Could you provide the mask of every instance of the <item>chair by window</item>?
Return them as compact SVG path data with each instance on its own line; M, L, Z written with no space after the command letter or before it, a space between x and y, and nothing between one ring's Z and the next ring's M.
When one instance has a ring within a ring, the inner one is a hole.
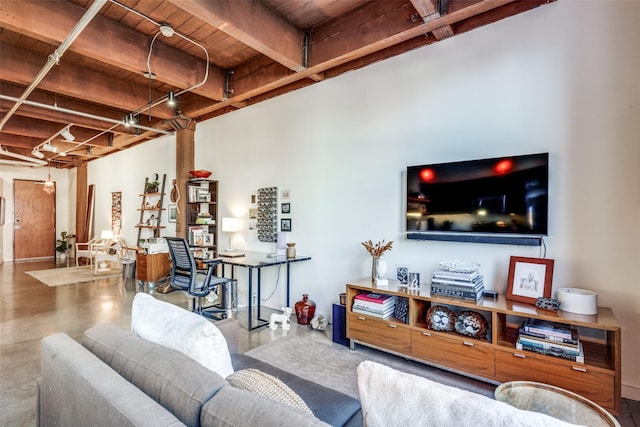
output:
M227 317L227 307L216 305L208 307L202 307L202 299L211 293L216 291L220 285L224 286L228 286L230 280L226 278L216 276L214 272L217 265L220 264L221 260L206 260L202 262L207 266L206 271L197 269L196 262L186 240L182 238L177 238L165 237L170 253L172 264L170 272L170 286L175 289L181 291L193 300L192 307L192 311L204 316L212 318L219 319Z

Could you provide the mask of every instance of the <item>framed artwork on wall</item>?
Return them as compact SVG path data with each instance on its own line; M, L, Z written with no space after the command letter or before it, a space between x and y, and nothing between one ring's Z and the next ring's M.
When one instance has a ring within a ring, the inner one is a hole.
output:
M283 214L287 214L291 213L291 210L290 203L282 203L281 206L281 213Z
M550 259L534 258L511 256L507 283L506 298L508 300L517 301L532 304L536 303L537 298L541 297L550 298L551 294L553 273L554 261Z
M288 232L292 231L291 219L287 219L281 219L281 231L284 232Z
M168 221L172 223L175 223L177 220L177 205L175 204L169 204L168 207Z

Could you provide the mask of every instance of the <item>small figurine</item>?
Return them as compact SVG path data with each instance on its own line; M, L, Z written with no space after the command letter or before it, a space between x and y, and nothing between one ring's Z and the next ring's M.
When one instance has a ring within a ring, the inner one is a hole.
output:
M276 323L280 322L283 330L289 330L290 326L288 322L290 317L292 313L292 308L288 307L283 307L282 309L283 313L272 313L270 316L269 329L274 330L278 328Z

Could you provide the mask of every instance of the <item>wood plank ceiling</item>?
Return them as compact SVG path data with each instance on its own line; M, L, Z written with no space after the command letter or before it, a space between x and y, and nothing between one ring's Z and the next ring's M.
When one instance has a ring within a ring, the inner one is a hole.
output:
M36 149L55 167L68 168L124 149L196 122L237 110L241 108L500 20L545 4L550 0L383 0L163 0L0 0L0 164L34 165L32 152ZM69 37L77 23L88 22L74 40ZM73 142L66 140L61 132L68 127L74 138ZM172 107L166 105L171 92L178 103ZM125 117L134 117L134 126L125 126ZM56 152L46 151L45 143L55 146ZM93 17L85 16L93 8L98 11Z

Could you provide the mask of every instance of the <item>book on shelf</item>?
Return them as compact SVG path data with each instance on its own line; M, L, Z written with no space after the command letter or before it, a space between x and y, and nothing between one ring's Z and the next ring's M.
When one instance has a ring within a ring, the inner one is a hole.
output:
M365 292L366 293L361 293L355 296L355 300L361 300L375 303L379 304L383 304L387 303L388 305L391 301L395 301L396 297L392 295L375 293L370 291L369 293Z
M519 334L526 336L553 343L557 342L566 345L577 347L579 343L579 338L576 331L574 338L564 338L546 334L542 333L528 331L524 329L524 321L519 330Z
M449 297L472 301L478 301L483 298L483 292L484 288L483 286L476 290L472 290L461 288L435 284L432 283L431 288L431 296L440 296Z
M396 300L396 299L387 300L386 302L381 304L368 301L355 299L354 304L358 304L363 306L367 306L375 308L380 308L384 309L395 306Z
M519 335L520 344L533 346L545 349L556 349L567 353L576 355L580 353L580 348L579 344L575 346L565 345L558 343L545 341L523 335Z
M560 323L540 319L528 318L524 323L523 329L527 332L537 333L560 338L575 339L577 340L578 335L576 329Z
M477 271L470 273L459 273L442 270L438 270L433 273L432 278L439 278L444 280L457 281L465 283L475 281L479 279L482 280L482 275Z
M365 315L382 319L387 319L392 318L394 314L394 310L392 309L391 311L384 313L376 313L364 310L358 309L354 307L352 310L355 313L357 313Z
M462 287L469 289L473 289L483 285L484 283L482 279L477 281L469 282L464 282L447 280L439 278L433 277L432 279L432 283Z
M374 307L354 303L352 308L355 310L365 311L365 312L378 314L385 315L391 313L393 313L395 309L395 305L388 308Z
M444 283L436 280L432 280L431 287L439 287L443 288L463 291L468 292L476 292L484 289L484 284L480 283L474 286L463 286L455 284Z
M516 347L518 350L529 351L534 352L540 354L553 356L577 362L577 363L584 364L584 353L581 342L579 345L579 354L571 354L558 349L547 349L530 345L522 343L519 338L516 343Z

